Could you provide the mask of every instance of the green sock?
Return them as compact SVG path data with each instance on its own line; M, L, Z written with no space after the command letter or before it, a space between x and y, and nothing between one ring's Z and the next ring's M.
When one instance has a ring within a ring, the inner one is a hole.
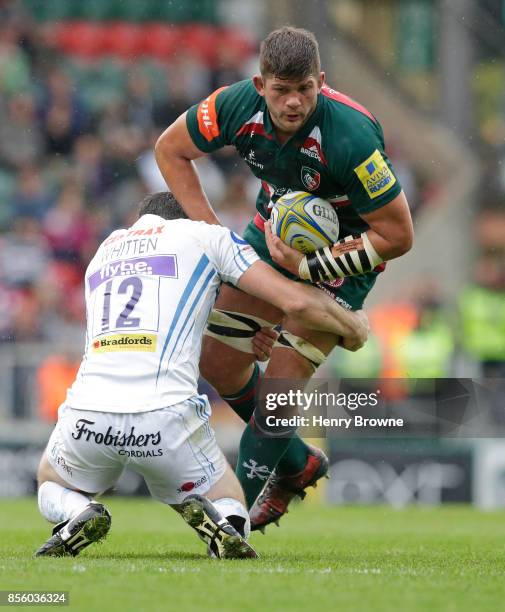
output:
M249 423L241 440L239 459L236 471L247 496L247 489L251 489L250 497L254 496L252 504L265 482L258 477L250 478L246 476L251 472L251 468L247 469L242 466L244 462L249 466L248 459L252 457L260 466L266 466L270 472L276 465L273 461L278 461L278 471L282 474L297 474L303 470L307 461L308 447L296 433L292 439L268 438L255 436ZM234 411L244 422L248 424L254 411L256 390L260 377L259 366L255 364L252 376L246 385L236 393L232 395L223 396L224 400L228 402Z
M255 401L256 389L259 382L260 372L258 364L255 362L253 372L249 381L242 389L232 395L222 395L222 397L232 408L237 415L246 423L248 423L254 411L255 405Z
M308 451L308 446L297 433L290 441L290 443L280 460L277 466L278 473L282 475L294 475L300 473L305 467L307 463Z
M269 438L256 433L253 426L249 423L243 433L240 443L236 472L238 478L243 488L248 509L252 506L270 474L278 463L279 459L289 446L292 440L288 438Z

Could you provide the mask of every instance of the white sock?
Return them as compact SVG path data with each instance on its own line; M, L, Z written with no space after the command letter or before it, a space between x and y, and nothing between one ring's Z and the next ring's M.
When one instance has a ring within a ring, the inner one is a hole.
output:
M238 500L231 498L221 498L212 502L219 512L228 519L228 520L247 541L250 535L250 520L248 512L243 505Z
M69 519L80 512L90 503L90 499L85 495L64 487L54 482L46 481L38 488L38 503L41 514L51 523L58 523Z

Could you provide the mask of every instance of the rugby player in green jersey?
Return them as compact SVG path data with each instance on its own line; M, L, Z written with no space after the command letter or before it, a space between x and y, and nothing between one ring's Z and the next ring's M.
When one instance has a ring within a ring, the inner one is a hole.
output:
M161 136L156 145L156 160L168 185L191 219L220 223L203 190L192 160L228 145L233 145L262 185L257 201L257 213L243 234L264 260L275 266L265 241L265 226L273 202L287 191L307 191L332 202L340 220L340 243L305 257L294 258L271 241L276 260L300 277L314 283L357 316L385 261L401 256L412 247L413 231L408 203L384 149L383 130L375 117L363 106L325 84L316 38L306 30L284 27L270 33L262 43L260 53L260 75L219 89L178 118ZM237 470L250 510L252 528L259 528L280 518L295 495L304 496L304 489L326 474L329 462L322 451L303 442L298 436L290 439L261 436L252 417L259 373L250 341L256 330L282 323L283 333L274 347L265 374L267 378L308 379L340 341L338 337L308 330L283 317L278 309L229 287L223 287L211 318L201 357L201 372L248 424L241 440ZM261 349L261 341L256 341L256 352ZM243 339L249 329L249 344ZM265 355L269 353L268 343L264 343Z

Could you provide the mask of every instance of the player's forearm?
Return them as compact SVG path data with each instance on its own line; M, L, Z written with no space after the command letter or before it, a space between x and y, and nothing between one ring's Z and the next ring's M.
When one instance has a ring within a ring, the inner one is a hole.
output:
M159 168L169 188L183 208L187 215L194 220L202 220L212 224L220 224L218 217L214 212L202 188L194 163L190 160L174 155L167 154L156 148L156 157Z
M366 320L352 312L345 309L336 303L319 290L305 285L303 299L294 300L289 308L289 315L297 320L307 328L330 333L341 337L349 341L349 345L354 347L354 351L362 346L367 339L368 331Z
M375 231L371 229L359 236L349 236L339 241L332 246L320 249L302 258L299 263L298 272L300 278L314 282L323 282L369 272L373 270L381 263L401 256L409 250L412 243L410 239L391 239L383 237Z
M383 236L373 229L369 229L366 234L370 242L377 253L383 261L388 261L400 257L410 250L412 243L411 235L397 236Z
M275 306L304 326L313 329L345 337L352 337L363 335L364 326L363 321L353 313L342 308L320 290L306 284L296 283L285 278L263 261L257 261L242 275L237 286L242 290Z
M298 273L301 278L314 282L329 281L339 278L367 273L374 269L381 263L401 256L411 249L413 241L413 228L411 216L405 195L402 191L398 196L386 205L370 213L362 215L363 220L369 225L369 230L357 236L348 236L341 240L331 247L325 247L299 260Z

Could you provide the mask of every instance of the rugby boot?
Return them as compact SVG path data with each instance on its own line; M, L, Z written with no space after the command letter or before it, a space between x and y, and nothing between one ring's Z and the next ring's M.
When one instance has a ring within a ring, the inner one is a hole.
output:
M324 452L316 447L308 445L309 449L306 466L300 473L293 475L278 475L275 471L268 479L263 489L250 509L251 530L264 530L265 526L274 522L278 525L279 519L288 512L288 507L291 501L297 496L303 500L306 495L305 489L310 486L316 487L319 479L328 474L329 461Z
M88 506L73 518L67 521L60 523L54 527L52 536L36 551L35 556L76 556L86 547L105 538L111 526L111 517L108 511L102 504L95 502L91 502Z
M210 500L197 494L193 494L186 497L181 506L181 514L185 522L193 528L207 545L210 556L225 559L258 558L257 553L229 522L219 513Z

